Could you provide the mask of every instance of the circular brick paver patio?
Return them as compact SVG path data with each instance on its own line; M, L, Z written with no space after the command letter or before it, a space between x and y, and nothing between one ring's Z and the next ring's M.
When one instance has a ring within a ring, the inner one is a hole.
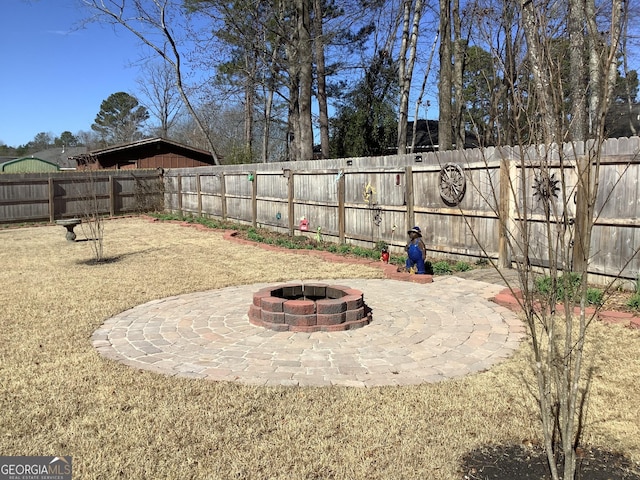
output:
M405 385L439 381L485 370L511 355L524 335L525 329L514 313L488 300L505 287L456 277L443 277L430 284L371 279L312 280L316 282L346 285L364 292L364 300L372 310L372 323L357 330L306 333L278 332L249 324L247 314L254 292L270 284L245 285L160 299L137 306L108 319L93 335L93 345L103 355L131 366L163 374L264 385L327 386L331 385L356 386Z

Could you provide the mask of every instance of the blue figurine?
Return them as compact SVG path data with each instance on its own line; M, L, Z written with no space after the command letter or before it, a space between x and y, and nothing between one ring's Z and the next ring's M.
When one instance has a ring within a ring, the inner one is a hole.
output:
M406 261L406 270L410 272L414 272L418 274L426 274L425 267L426 251L426 247L422 239L421 230L417 225L407 232L409 236L409 241L405 247L408 257Z

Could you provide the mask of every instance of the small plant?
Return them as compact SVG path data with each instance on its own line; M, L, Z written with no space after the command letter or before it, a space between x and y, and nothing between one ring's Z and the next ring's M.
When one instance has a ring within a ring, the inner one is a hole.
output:
M462 272L470 270L472 268L470 264L464 261L459 261L453 265L453 270L457 272Z
M640 293L634 293L630 299L628 301L626 305L631 308L635 310L640 310Z
M382 250L388 249L388 245L386 242L382 241L377 241L375 245L375 250L379 252L384 251Z
M264 242L265 238L257 232L254 228L250 228L247 232L247 236L250 240L258 242Z
M597 288L588 288L587 293L587 302L592 305L602 306L603 302L603 291Z
M478 258L480 259L476 260L475 265L480 267L484 267L488 266L490 262L489 261L488 259L483 257L484 258Z
M448 262L444 261L441 261L433 263L432 268L435 275L450 275L453 271L450 264Z
M562 302L566 299L576 302L579 302L580 286L580 276L575 273L568 273L558 277L556 287L556 301ZM536 279L535 283L536 289L540 294L547 296L552 294L553 283L551 277L545 276ZM603 291L597 288L588 288L586 299L588 304L595 305L603 305Z
M634 291L636 295L640 295L640 272L638 272L638 274L636 275L636 279L637 280L633 281L634 288Z
M566 299L573 301L579 300L580 287L581 281L580 276L575 273L571 272L559 276L556 280L555 293L555 301L563 301ZM553 294L553 282L551 276L545 276L536 279L535 283L536 289L541 295L549 296Z

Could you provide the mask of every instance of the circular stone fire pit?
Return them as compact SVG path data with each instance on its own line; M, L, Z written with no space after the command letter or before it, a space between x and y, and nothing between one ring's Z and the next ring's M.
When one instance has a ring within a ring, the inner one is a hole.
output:
M264 288L253 294L253 303L249 310L249 320L253 325L260 326L279 331L310 332L322 331L331 332L358 328L370 323L372 317L370 308L365 305L362 291L345 286L318 284L286 284L278 286Z

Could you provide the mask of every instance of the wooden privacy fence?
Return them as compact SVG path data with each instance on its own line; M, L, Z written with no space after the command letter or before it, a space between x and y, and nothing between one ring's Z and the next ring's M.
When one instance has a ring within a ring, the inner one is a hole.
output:
M96 201L97 213L114 216L119 214L163 209L163 180L156 170L146 170L138 171L128 170L112 171L94 171L18 174L0 174L0 223L43 221L53 222L57 219L72 217L81 217L88 213L89 200Z
M404 246L408 229L415 225L421 226L430 258L448 257L473 261L489 256L505 267L520 254L510 248L506 238L517 239L525 213L529 221L529 263L543 267L548 264L543 203L535 187L540 175L540 159L544 152L535 147L522 151L513 147L485 149L360 159L341 159L305 162L211 167L169 170L165 175L165 208L169 211L217 217L286 233L312 235L326 241L374 247L377 242L385 242L398 252ZM595 208L596 220L591 243L590 273L605 277L618 276L635 279L640 271L640 262L632 256L640 242L640 192L638 188L640 137L612 139L605 142L599 176L600 189ZM584 156L586 145L574 144L562 164L552 158L548 172L552 182L564 169L566 198L577 198L577 184L573 161ZM564 209L563 193L554 189L548 200L552 210L558 214L554 228L563 228L558 233L574 244L576 201L570 201ZM458 205L447 200L445 184L451 175L464 178L465 190ZM307 222L308 232L300 229Z

